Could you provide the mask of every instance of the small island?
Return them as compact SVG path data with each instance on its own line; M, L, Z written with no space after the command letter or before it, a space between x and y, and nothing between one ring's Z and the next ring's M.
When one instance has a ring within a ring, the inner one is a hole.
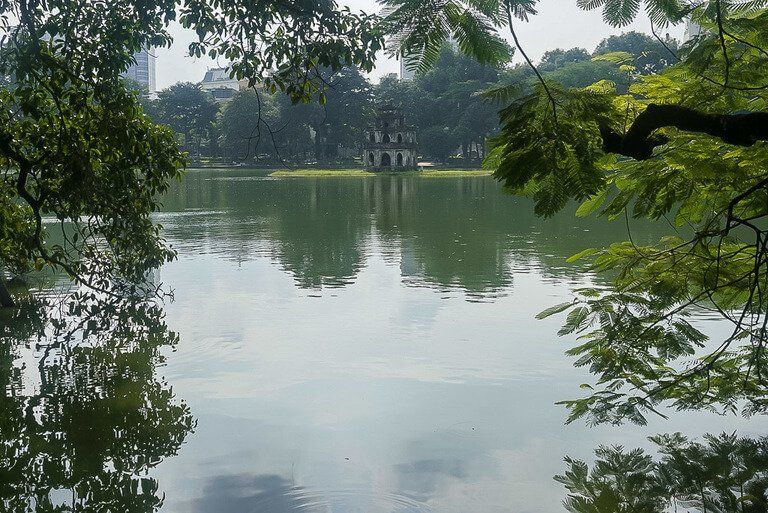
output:
M416 128L405 123L405 117L399 108L388 104L377 107L375 123L366 130L362 156L363 168L317 168L281 169L269 174L273 177L312 178L337 177L371 177L382 175L416 176L426 178L448 178L490 176L493 171L481 169L436 169L432 163L417 162Z
M359 168L329 169L322 169L310 168L308 169L281 169L273 172L268 176L279 178L317 178L346 177L353 178L368 177L370 178L385 175L411 176L425 178L452 178L475 177L492 176L492 170L480 169L446 169L426 168L407 171L371 171Z

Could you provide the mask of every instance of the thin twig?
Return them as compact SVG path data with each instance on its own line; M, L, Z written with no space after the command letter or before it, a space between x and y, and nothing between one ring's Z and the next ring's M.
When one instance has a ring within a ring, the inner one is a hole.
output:
M557 103L551 91L543 77L537 68L522 47L513 26L513 19L511 9L509 5L507 5L507 13L509 29L515 43L516 47L536 75L539 81L542 85L549 99L551 106L552 106L553 116L556 126L557 124L557 108L556 110Z

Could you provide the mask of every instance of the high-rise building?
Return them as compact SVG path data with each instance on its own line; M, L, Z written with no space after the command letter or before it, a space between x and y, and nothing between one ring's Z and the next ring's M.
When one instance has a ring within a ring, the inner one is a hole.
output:
M147 93L150 97L154 97L156 93L156 56L151 50L146 48L134 54L135 62L123 75L125 77L136 82L146 89Z
M399 76L400 80L411 81L415 77L415 72L413 69L409 69L406 64L405 60L402 56L400 59L400 71Z
M701 26L694 22L689 19L686 22L686 26L684 36L684 41L688 41L702 34L703 30Z
M687 42L696 37L702 35L703 31L702 27L698 24L693 21L689 15L686 21L684 36L683 42ZM696 0L689 5L693 9L699 8L703 2L700 0Z

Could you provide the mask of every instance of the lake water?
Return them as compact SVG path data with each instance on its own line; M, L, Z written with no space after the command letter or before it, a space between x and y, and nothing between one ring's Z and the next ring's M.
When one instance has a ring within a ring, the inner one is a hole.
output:
M535 218L530 201L505 195L491 178L426 178L386 176L373 178L273 179L258 171L190 171L168 196L159 219L180 258L160 271L158 278L174 291L175 300L165 306L168 327L179 334L179 343L155 372L165 388L188 405L196 427L184 434L175 454L159 458L150 473L165 498L161 512L240 513L561 512L565 489L551 478L564 470L564 455L590 460L598 444L649 447L645 437L660 432L683 431L691 435L737 429L744 434L765 434L767 422L701 414L675 414L671 421L653 420L649 426L588 427L581 421L565 427L566 410L554 402L580 395L579 384L591 379L563 353L574 340L555 336L563 318L534 319L537 312L568 299L572 288L595 282L583 266L564 262L579 250L627 238L625 223L576 219L571 210L546 221ZM632 223L634 240L656 240L668 227Z

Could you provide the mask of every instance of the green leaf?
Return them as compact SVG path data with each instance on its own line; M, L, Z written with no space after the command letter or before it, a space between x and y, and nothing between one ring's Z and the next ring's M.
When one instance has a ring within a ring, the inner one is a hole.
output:
M600 250L593 248L588 248L583 250L578 253L571 256L566 259L566 263L572 263L576 261L593 255L599 252Z
M576 308L569 313L567 317L564 325L558 333L561 336L569 334L580 329L581 325L587 318L590 312L589 308L582 306L577 308Z
M576 213L576 217L586 217L590 215L598 209L603 205L606 199L607 195L607 190L605 190L595 195L585 201L577 208Z
M576 303L573 302L569 302L565 303L562 303L548 308L544 310L536 315L536 319L544 319L550 316L564 311L571 307Z

